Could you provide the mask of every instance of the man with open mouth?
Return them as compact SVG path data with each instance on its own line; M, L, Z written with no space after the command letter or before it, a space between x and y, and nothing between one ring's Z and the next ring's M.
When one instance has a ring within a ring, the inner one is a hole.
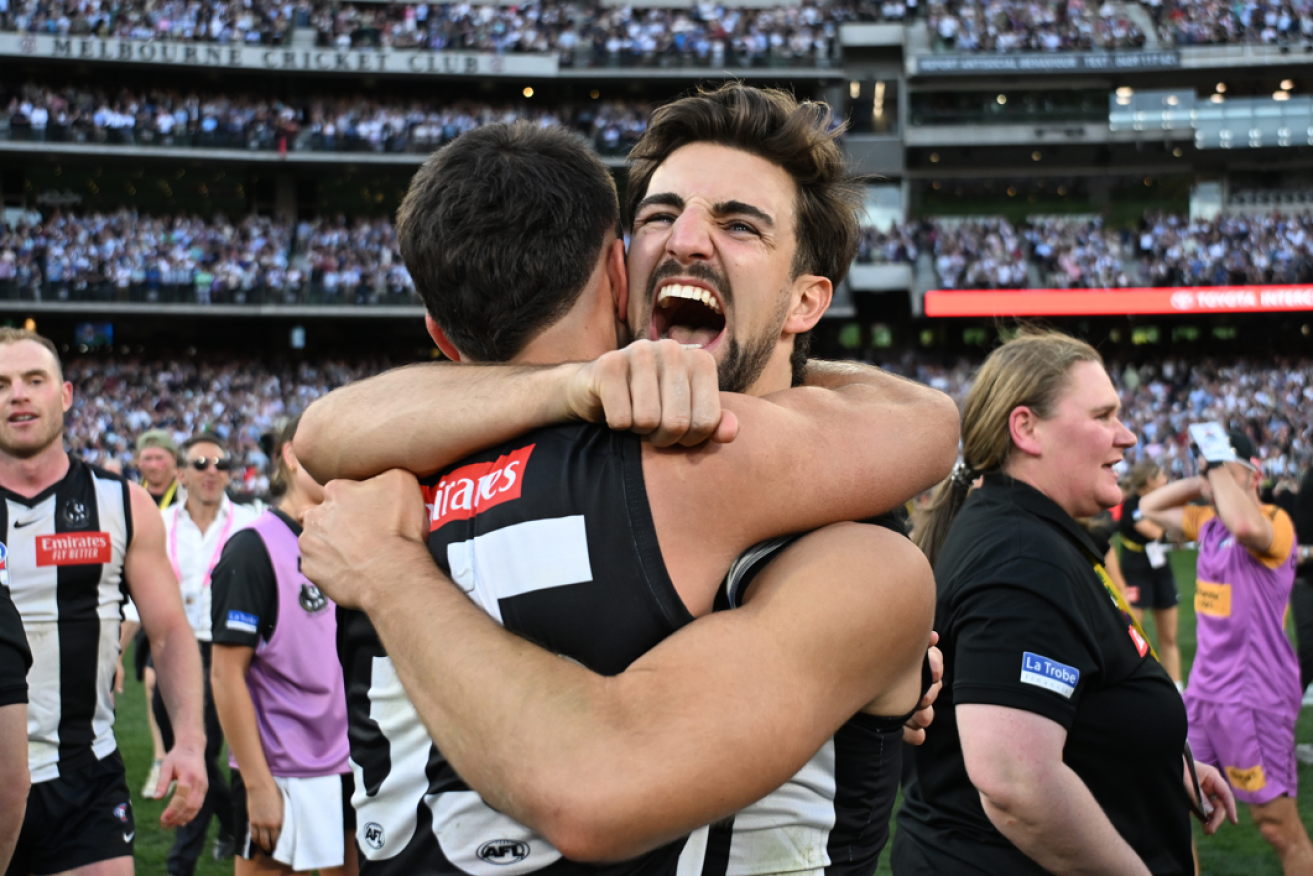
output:
M340 618L364 873L533 873L818 872L870 874L887 833L903 719L919 701L932 585L924 560L899 533L846 522L892 510L948 471L956 452L956 410L944 396L867 368L808 362L795 342L820 319L856 248L857 200L825 113L782 94L735 85L674 103L655 115L630 177L636 212L627 274L609 179L593 158L552 132L492 127L469 133L429 160L414 181L398 222L403 254L429 309L429 330L445 353L476 366L406 368L334 393L308 410L297 437L298 456L317 477L365 477L395 465L430 473L418 488L412 475L394 471L363 484L329 483L326 506L306 518L302 567L337 603L365 609ZM581 424L522 431L568 417L653 432L653 440ZM579 272L561 301L542 303L557 272ZM623 316L651 341L608 353L625 335ZM535 365L602 356L595 362L546 368L493 367L498 360ZM715 394L714 382L749 394Z

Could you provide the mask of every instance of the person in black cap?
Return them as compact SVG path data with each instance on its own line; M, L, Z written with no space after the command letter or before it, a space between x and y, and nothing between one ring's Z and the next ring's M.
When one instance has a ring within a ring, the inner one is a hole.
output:
M1210 451L1199 459L1201 474L1160 488L1144 497L1139 505L1146 519L1199 544L1195 603L1197 649L1184 699L1189 721L1189 743L1199 760L1224 770L1238 800L1249 804L1254 823L1278 855L1287 876L1313 873L1313 846L1301 822L1296 802L1295 726L1302 699L1297 658L1284 630L1284 616L1295 578L1295 532L1290 516L1278 507L1262 504L1258 492L1262 477L1257 450L1248 435L1233 430L1227 434L1234 457L1226 461ZM1209 505L1189 504L1202 497Z

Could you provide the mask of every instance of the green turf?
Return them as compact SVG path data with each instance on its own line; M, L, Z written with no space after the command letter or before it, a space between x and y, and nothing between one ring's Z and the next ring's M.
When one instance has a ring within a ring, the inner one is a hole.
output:
M174 831L161 828L159 820L164 808L164 801L148 800L139 796L153 757L143 688L129 669L124 692L117 700L116 732L125 765L129 787L132 792L137 831L135 841L136 872L142 876L161 876L166 873L166 858L173 841ZM212 819L209 834L195 876L219 876L233 873L233 861L216 862L211 855L213 840L217 832L217 820ZM129 652L124 658L125 666L132 667L132 656ZM226 770L226 753L223 761Z
M160 828L158 819L163 807L160 802L142 799L138 794L151 760L151 746L141 685L129 676L124 694L119 699L117 732L134 798L137 823L136 854L138 873L147 876L165 873L165 860L173 833ZM1208 876L1281 876L1281 869L1275 855L1253 827L1245 807L1241 807L1241 820L1238 826L1227 825L1214 837L1203 837L1196 827L1202 872ZM1183 670L1188 673L1196 647L1193 605L1194 587L1194 553L1178 552L1172 557L1181 592L1181 604L1179 637L1182 653ZM212 823L204 854L197 871L198 876L215 876L232 873L232 862L213 862L209 853L217 825ZM1297 742L1313 742L1313 710L1302 712L1297 729ZM1299 809L1306 826L1313 820L1313 790L1300 794ZM1299 766L1300 785L1305 789L1313 788L1313 768ZM887 850L882 859L876 874L890 874ZM1146 623L1150 637L1157 643L1151 620ZM130 666L130 654L124 661Z

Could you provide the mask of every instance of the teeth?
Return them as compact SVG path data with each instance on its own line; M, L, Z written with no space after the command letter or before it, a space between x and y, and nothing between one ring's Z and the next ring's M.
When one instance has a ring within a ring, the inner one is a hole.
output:
M723 311L715 297L708 291L702 288L688 285L672 284L661 289L657 301L658 306L667 306L666 302L676 299L686 299L700 302L719 315Z
M680 346L684 349L701 349L703 345L697 344L683 344Z

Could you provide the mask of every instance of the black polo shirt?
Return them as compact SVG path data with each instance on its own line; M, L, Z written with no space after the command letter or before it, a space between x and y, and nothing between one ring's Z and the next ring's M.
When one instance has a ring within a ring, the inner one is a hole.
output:
M0 579L0 706L28 703L27 673L33 663L21 618L11 598L8 586ZM0 575L7 575L4 566L3 546L0 546Z
M941 874L1042 874L1046 872L999 833L988 819L966 773L954 711L956 704L991 704L1034 712L1062 725L1068 733L1063 759L1088 787L1116 829L1156 874L1193 874L1188 800L1183 781L1183 750L1188 726L1182 700L1165 671L1133 634L1129 619L1118 609L1094 569L1099 555L1087 533L1054 502L1026 483L993 474L966 501L947 538L936 568L937 600L935 626L945 658L944 685L926 743L915 751L916 776L906 788L893 850L893 869L902 876Z

